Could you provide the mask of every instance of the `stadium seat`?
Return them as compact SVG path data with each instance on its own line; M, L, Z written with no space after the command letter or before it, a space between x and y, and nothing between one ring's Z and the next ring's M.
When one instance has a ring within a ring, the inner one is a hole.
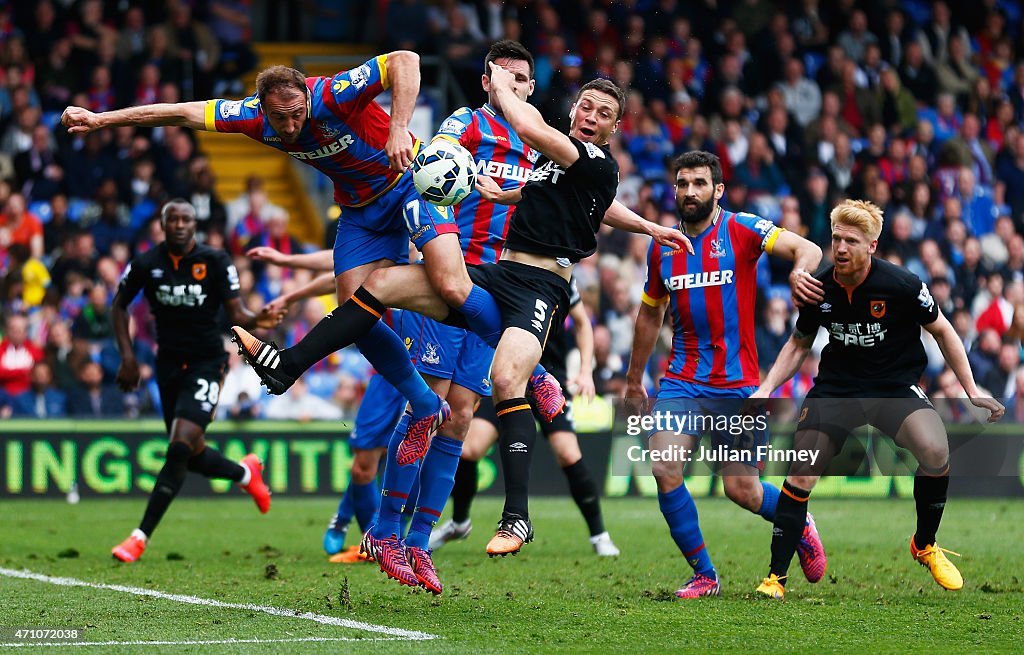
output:
M68 218L75 222L79 221L90 204L89 201L77 198L70 198L68 204Z
M53 213L50 203L46 201L34 201L29 204L28 211L38 217L43 224L47 223L52 219Z

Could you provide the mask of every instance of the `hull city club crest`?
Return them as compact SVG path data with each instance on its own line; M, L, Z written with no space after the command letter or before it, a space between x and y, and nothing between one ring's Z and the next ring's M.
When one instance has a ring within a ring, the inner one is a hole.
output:
M882 300L873 300L870 304L870 312L873 317L879 319L885 316L886 310L886 301Z

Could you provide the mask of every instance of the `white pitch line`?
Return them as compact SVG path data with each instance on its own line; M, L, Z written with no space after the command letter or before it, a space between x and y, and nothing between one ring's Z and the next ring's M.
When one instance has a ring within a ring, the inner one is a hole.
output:
M65 647L138 645L142 646L165 645L173 646L180 645L213 645L236 644L269 644L303 642L353 642L403 641L403 639L388 637L357 638L353 637L304 637L300 638L264 639L239 639L229 638L217 640L152 641L139 640L129 641L107 641L85 642L68 641L52 642L20 642L0 643L0 648L25 647Z
M0 575L16 578L32 580L62 586L82 587L115 591L141 596L146 596L183 603L229 609L238 609L259 612L275 616L314 621L323 624L388 635L411 640L429 640L439 638L437 635L373 624L347 619L291 609L243 603L231 603L189 595L173 594L143 588L90 582L71 578L50 576L26 570L15 570L0 567Z

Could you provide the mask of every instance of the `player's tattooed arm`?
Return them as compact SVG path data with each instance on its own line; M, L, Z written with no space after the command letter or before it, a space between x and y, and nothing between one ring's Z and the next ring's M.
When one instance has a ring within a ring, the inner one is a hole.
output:
M61 118L62 123L70 134L84 134L98 129L123 126L153 127L175 125L197 130L207 129L205 117L207 100L181 103L163 103L139 106L99 113L95 113L82 107L70 106L65 109Z
M538 110L527 102L519 98L512 86L515 79L512 73L489 61L490 73L490 83L505 118L525 143L546 156L560 166L567 168L579 159L579 151L569 136L548 125Z
M810 351L815 335L806 335L797 328L783 347L774 363L761 384L755 392L751 394L751 398L769 398L774 391L793 376L799 369Z
M603 219L603 223L611 227L629 232L651 236L658 244L678 249L685 249L690 255L695 253L691 242L682 232L674 228L665 227L647 220L643 218L618 201L613 201Z
M964 346L954 328L945 316L940 312L937 319L923 326L936 340L947 364L954 373L967 395L975 406L990 411L988 422L995 422L1001 419L1005 412L1003 405L993 398L984 396L976 384Z

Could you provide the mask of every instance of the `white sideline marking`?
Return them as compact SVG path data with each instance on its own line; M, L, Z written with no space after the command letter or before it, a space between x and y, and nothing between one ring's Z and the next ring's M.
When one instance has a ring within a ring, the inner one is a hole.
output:
M63 641L59 642L22 642L0 643L0 648L23 647L58 647L144 645L148 646L157 645L212 645L235 644L269 644L303 642L343 642L356 641L360 642L397 641L403 641L404 639L389 637L358 638L350 637L303 637L301 638L264 639L237 639L229 638L217 640L154 641L108 641L86 642Z
M15 570L0 567L0 575L16 578L32 580L61 586L82 587L109 590L141 596L146 596L183 603L229 609L238 609L259 612L275 616L309 620L323 624L388 635L409 640L429 640L439 638L437 635L416 631L407 630L314 613L278 607L241 603L231 603L189 595L173 594L143 588L91 582L71 578L50 576L26 570Z

